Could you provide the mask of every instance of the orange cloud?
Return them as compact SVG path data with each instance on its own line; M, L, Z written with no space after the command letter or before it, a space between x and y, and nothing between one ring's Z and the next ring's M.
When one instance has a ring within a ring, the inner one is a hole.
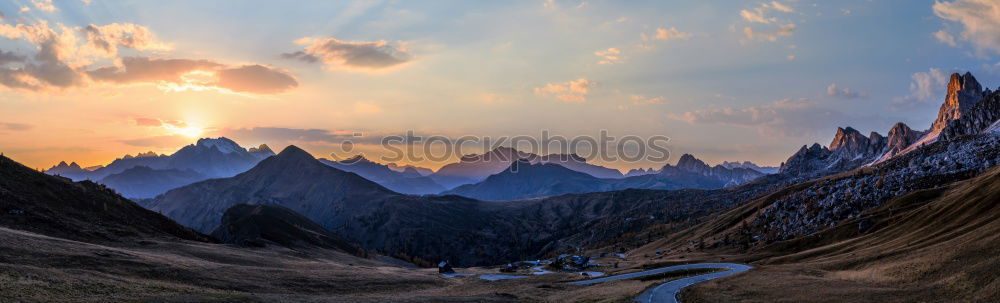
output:
M585 102L585 98L591 88L596 85L596 82L582 78L562 83L548 83L546 86L534 89L535 93L540 95L555 96L558 100L569 103L580 103Z
M176 59L153 59L141 57L127 57L122 60L122 67L105 67L87 72L90 78L96 81L116 83L120 84L141 83L168 84L177 89L183 89L189 86L197 88L218 88L236 92L244 92L264 94L270 94L279 93L297 87L299 83L291 75L283 71L260 65L247 65L236 67L231 67L215 62L204 60Z
M148 28L138 25L125 23L125 24L114 23L100 26L90 24L81 30L86 34L88 42L86 45L87 49L93 53L102 55L112 58L117 56L117 50L118 46L134 49L142 51L147 50L168 50L172 48L170 45L156 39L153 34Z
M0 52L0 85L10 88L34 91L42 91L86 86L92 81L119 84L148 83L175 90L216 90L265 94L279 93L297 87L298 83L294 77L285 71L257 64L231 66L207 60L177 59L154 59L143 57L118 58L118 48L126 48L142 51L172 49L169 44L159 41L147 27L126 23L114 23L100 26L91 24L83 28L72 29L61 24L52 27L45 20L30 24L0 24L0 37L24 40L36 45L37 53L32 57L12 53ZM94 67L94 60L115 59L116 66ZM85 39L77 38L77 32L85 33Z
M389 43L384 40L374 41L344 41L333 38L319 38L305 37L294 42L304 46L304 50L291 53L281 54L284 58L295 59L311 63L322 62L333 68L341 68L375 70L388 68L400 65L409 61L413 58L402 45Z

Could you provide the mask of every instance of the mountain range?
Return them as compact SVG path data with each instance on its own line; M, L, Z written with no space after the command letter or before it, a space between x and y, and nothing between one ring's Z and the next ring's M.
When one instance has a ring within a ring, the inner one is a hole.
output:
M886 137L874 132L867 137L851 127L839 128L829 147L824 147L816 143L809 147L804 146L781 165L780 173L806 178L827 175L881 162L905 154L923 146L941 140L949 140L964 135L976 134L990 127L1000 115L995 92L983 88L971 73L961 75L956 73L950 76L945 101L940 108L938 116L928 130L917 131L900 122L893 126Z
M320 158L319 161L329 166L337 168L344 171L355 173L364 178L377 183L387 188L396 192L408 194L436 194L444 191L444 187L436 183L432 178L424 176L415 167L409 167L405 168L401 171L394 170L388 166L368 160L362 156L358 155L349 159L341 161L336 161Z
M140 153L135 156L127 155L108 164L94 169L84 169L75 163L67 164L62 162L45 171L48 174L66 177L76 181L89 180L109 186L130 198L150 198L174 188L210 178L229 177L247 170L262 160L275 154L267 145L246 149L227 138L222 137L213 139L207 138L199 139L195 144L187 145L171 155L158 155L152 152Z
M588 163L587 160L574 154L553 154L542 156L535 154L521 151L508 147L498 147L483 154L474 154L462 156L459 162L448 164L442 167L430 177L440 184L449 189L465 184L475 183L483 180L489 176L494 175L508 168L516 161L524 158L531 163L555 163L572 170L585 173L598 178L620 178L625 177L620 171Z
M602 179L552 163L541 163L533 164L527 159L517 160L508 168L497 174L487 177L484 181L473 184L463 185L443 193L454 194L484 200L513 200L576 193L597 192L630 189L655 189L666 190L687 188L702 189L712 189L743 184L765 175L755 170L743 168L727 168L721 165L711 167L689 154L685 154L679 160L676 166L667 165L654 173L650 173L616 179Z

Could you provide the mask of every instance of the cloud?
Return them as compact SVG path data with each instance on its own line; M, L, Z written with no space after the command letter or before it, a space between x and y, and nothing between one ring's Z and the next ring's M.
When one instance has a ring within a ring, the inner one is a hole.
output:
M321 62L332 68L360 69L365 70L379 70L401 65L410 61L412 57L403 46L396 44L390 44L384 40L374 41L344 41L333 38L317 38L305 37L294 42L304 46L304 50L281 55L285 58L296 59L311 63Z
M829 130L829 126L846 121L848 117L842 113L821 107L815 102L803 99L785 99L768 104L738 109L728 107L698 110L678 115L674 114L668 115L669 118L693 124L712 124L745 127L754 127L763 136L801 137Z
M655 48L650 42L654 40L664 41L677 40L687 40L694 36L690 33L682 32L675 27L663 28L656 28L656 32L648 36L645 32L640 34L641 39L641 43L638 44L639 49L644 50L651 50Z
M534 89L535 93L544 96L554 96L559 100L568 103L583 103L590 89L596 85L596 82L582 78L579 79L561 83L548 83L546 86Z
M773 1L771 2L770 3L770 7L781 12L790 13L795 11L790 7L782 4L777 1Z
M753 8L749 10L745 9L740 11L740 15L743 20L753 23L771 24L778 21L778 19L774 17L768 17L766 16L769 11L777 11L787 13L791 13L795 10L789 6L780 3L776 1L773 1L769 3L761 3L760 6Z
M747 40L753 40L775 42L781 37L792 36L797 27L795 23L788 23L790 24L779 25L776 30L772 31L754 31L750 26L744 27L744 35Z
M595 52L595 56L602 57L598 64L608 64L606 65L622 63L624 59L622 55L622 51L617 48L609 48L605 50Z
M633 95L629 98L632 105L639 106L661 104L665 103L666 99L662 96L652 97L648 97L641 95Z
M38 9L47 12L53 12L57 10L58 9L52 2L52 0L31 0L31 3Z
M843 88L839 87L835 84L830 84L827 88L827 95L831 97L843 99L853 99L864 98L869 95L865 92L859 92L851 90L847 88Z
M149 50L170 50L173 46L158 40L148 28L139 25L124 23L126 24L113 23L108 25L99 26L91 24L81 29L86 34L88 42L86 45L89 51L109 58L113 58L117 56L118 46L142 51Z
M154 127L158 127L162 126L163 123L158 119L148 118L135 118L136 125L141 126Z
M119 140L121 143L132 146L141 147L146 147L167 148L187 145L191 143L191 138L179 135L163 135L161 136L157 136L129 139Z
M154 59L143 57L127 57L121 59L121 67L111 66L88 71L88 75L93 79L97 81L101 81L118 83L157 82L162 81L179 83L183 81L182 75L197 70L213 70L221 68L221 64L205 60L175 59Z
M315 143L327 143L329 144L340 143L346 140L357 140L354 132L335 132L323 129L305 129L274 127L255 127L251 128L225 129L219 131L219 134L226 137L255 142L292 142Z
M58 24L55 28L50 27L46 21L40 21L32 24L0 24L0 37L11 39L22 39L32 43L36 46L37 52L30 60L21 60L21 65L14 67L0 67L0 83L7 87L32 90L38 90L49 87L64 88L78 85L83 82L81 74L72 67L86 64L86 60L77 56L77 39L72 29Z
M27 58L12 52L6 52L0 49L0 67L10 63L19 63L24 62Z
M35 91L58 90L75 87L85 87L92 82L120 84L147 83L157 84L166 89L177 90L193 89L200 90L213 89L227 91L265 94L278 93L295 87L299 84L291 75L284 71L261 65L251 64L239 66L231 66L207 60L179 59L152 59L144 57L118 58L120 48L132 49L140 52L170 50L171 45L158 40L148 28L130 23L118 23L72 28L59 24L51 26L45 20L28 24L0 24L0 37L23 40L35 45L37 51L32 57L0 51L0 85L8 88ZM116 62L113 66L96 66L95 60L108 60ZM77 37L80 32L85 38Z
M154 59L142 57L126 57L121 60L121 67L106 67L86 72L92 80L121 84L143 83L164 84L166 88L177 90L194 89L208 89L217 88L235 92L244 92L262 94L276 94L297 87L298 83L290 74L273 68L261 65L247 65L236 67L231 67L218 63L206 60L176 59Z
M669 28L657 28L656 33L657 34L653 37L657 40L685 40L691 38L692 34L679 31L676 27L671 27Z
M962 31L959 37L962 41L966 41L972 44L980 54L987 52L1000 53L1000 2L993 0L957 0L952 2L935 2L932 9L937 17L950 21L960 23L962 27Z
M18 123L10 123L0 122L0 130L13 131L23 131L31 129L33 126L28 124Z
M776 1L762 3L757 7L740 11L740 17L745 21L749 22L751 25L744 26L743 31L745 41L763 41L774 42L783 37L792 36L797 27L795 23L772 16L768 16L771 12L775 11L787 14L795 12L794 8ZM766 28L754 28L751 24L759 24Z
M291 75L283 71L261 65L245 65L240 67L224 69L218 71L218 86L227 89L238 92L246 92L268 94L279 93L297 87L299 83Z
M957 43L953 35L948 32L944 30L940 30L936 32L933 35L937 40L950 46L955 47L957 46Z
M178 128L184 128L189 126L186 122L179 120L165 120L153 118L138 117L134 119L137 126L150 127L161 127L168 126Z
M895 110L904 110L913 108L928 103L927 101L938 98L942 98L950 79L949 74L937 68L932 68L925 72L914 73L911 77L912 81L909 88L910 94L906 96L895 98L890 105L890 109Z
M752 10L753 11L747 10L741 10L740 15L743 19L749 22L758 23L769 24L778 20L775 18L768 18L764 17L764 10L759 7Z

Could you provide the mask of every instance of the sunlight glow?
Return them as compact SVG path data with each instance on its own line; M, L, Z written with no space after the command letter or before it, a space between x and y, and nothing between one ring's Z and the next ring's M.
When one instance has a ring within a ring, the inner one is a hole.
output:
M167 124L169 125L164 125L164 128L174 134L183 136L191 138L198 138L204 133L204 129L200 127L195 126L191 126L179 127Z

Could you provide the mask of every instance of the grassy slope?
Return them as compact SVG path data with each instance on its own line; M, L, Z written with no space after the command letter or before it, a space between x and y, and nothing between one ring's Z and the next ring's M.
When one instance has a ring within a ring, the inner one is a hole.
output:
M846 222L811 237L776 243L762 249L754 257L762 269L728 279L706 283L692 288L683 294L687 302L744 300L781 301L936 301L942 300L985 301L1000 296L1000 221L1000 168L995 168L978 177L940 188L915 192L892 200L877 209L867 212L865 217ZM857 220L872 220L876 226L864 234L855 235Z

